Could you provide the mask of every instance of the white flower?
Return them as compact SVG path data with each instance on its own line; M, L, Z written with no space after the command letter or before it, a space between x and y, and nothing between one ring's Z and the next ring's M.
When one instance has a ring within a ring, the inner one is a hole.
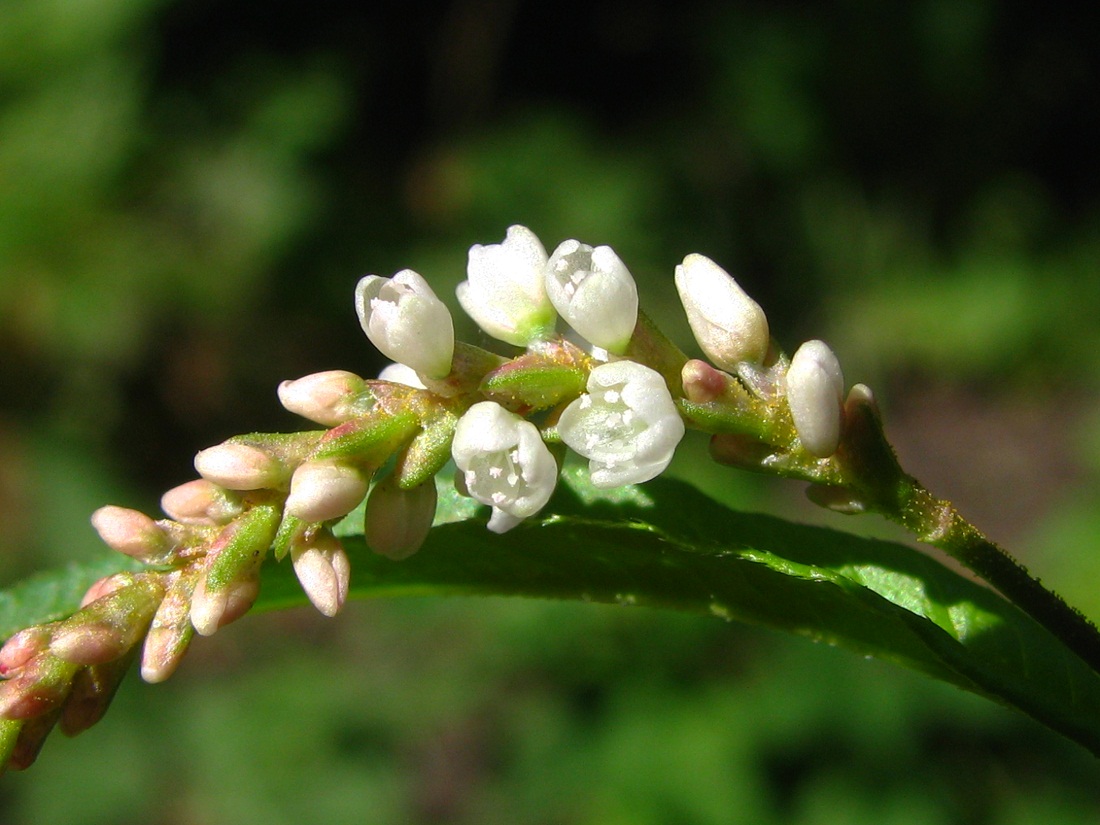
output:
M647 481L662 472L668 465L678 444L685 432L685 427L663 378L654 370L632 361L618 361L597 366L589 375L586 393L571 403L560 416L558 430L564 443L589 460L592 482L596 487L607 488Z
M734 372L738 363L747 361L758 364L763 361L769 347L769 331L766 317L761 307L744 292L732 277L710 259L698 254L689 254L675 270L675 282L694 336L702 349L715 365L729 372Z
M406 269L399 272L391 278L369 275L360 280L355 291L356 308L363 330L374 345L386 356L432 378L444 378L450 372L454 346L453 323L449 312L424 279L414 271Z
M526 227L517 225L509 228L505 239L501 244L472 246L469 251L467 271L468 279L457 286L457 297L464 310L488 335L513 345L524 346L553 332L556 314L546 293L545 278L547 254L539 239Z
M814 456L825 458L835 454L840 442L844 381L840 365L833 351L821 340L812 340L803 344L794 354L786 377L787 397L795 428L804 449Z
M558 312L581 336L594 345L618 354L625 352L637 322L638 304L637 288L632 276L615 252L608 246L591 247L574 240L567 240L558 246L550 258L546 270L546 290L550 300Z
M494 532L503 533L520 523L523 519L533 515L547 503L556 485L558 467L535 425L508 411L495 402L486 401L473 405L458 422L452 446L453 458L463 477L469 496L493 508L488 527Z

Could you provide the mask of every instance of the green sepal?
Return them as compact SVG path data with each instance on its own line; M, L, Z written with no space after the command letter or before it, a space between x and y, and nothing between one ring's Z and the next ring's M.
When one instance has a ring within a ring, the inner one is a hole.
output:
M377 407L368 415L351 420L328 431L322 438L311 458L320 459L329 458L342 459L355 463L373 467L380 466L396 450L413 437L420 425L420 420L415 413L408 411L388 412Z
M592 359L565 341L541 342L527 353L514 359L486 375L479 388L484 396L519 414L525 414L534 410L546 409L575 398L584 392Z
M458 416L448 410L444 410L427 422L398 457L394 473L398 485L403 489L412 489L428 481L440 471L450 458L455 429L457 425Z
M308 523L297 517L289 514L284 514L273 542L273 553L276 560L281 561L289 552L294 541L302 535L308 527Z
M221 590L229 585L246 577L251 570L259 568L264 556L275 538L280 522L281 510L273 504L259 504L228 526L215 542L215 546L222 544L208 570L205 587L211 591Z

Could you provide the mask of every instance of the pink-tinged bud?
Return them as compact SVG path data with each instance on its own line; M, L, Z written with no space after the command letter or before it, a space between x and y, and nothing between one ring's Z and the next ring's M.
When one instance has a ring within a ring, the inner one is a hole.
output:
M59 727L66 736L74 736L89 728L101 719L110 705L121 681L129 667L133 657L126 657L119 660L83 668L74 677L70 694L63 707Z
M119 573L101 578L91 585L82 598L80 608L83 608L103 597L107 596L133 583L134 579L133 575L128 573Z
M277 391L281 403L289 411L315 422L329 427L337 425L355 416L359 411L354 408L354 401L368 389L365 380L350 372L341 370L332 370L305 376L299 379L282 382Z
M144 643L141 664L141 675L145 681L152 684L162 682L174 673L185 653L194 634L194 628L190 619L191 604L198 577L193 574L177 576L171 584L154 617Z
M56 724L60 711L56 711L35 718L31 718L20 722L17 737L7 762L7 767L13 770L20 771L29 768L36 760L46 739Z
M97 665L118 659L137 644L144 635L164 592L158 576L147 575L134 578L132 583L96 600L59 624L52 637L50 644L51 654L65 661L80 665Z
M253 490L279 487L286 481L286 470L276 458L258 447L241 443L225 442L201 451L195 456L194 465L199 474L209 481L231 490Z
M167 491L161 498L161 509L172 519L184 524L210 525L227 523L240 514L243 508L239 497L207 479L203 478L184 483Z
M311 541L295 544L291 549L291 557L295 572L304 591L317 610L327 617L333 617L339 612L347 598L350 576L350 563L343 547L337 538L327 531L320 531Z
M46 653L35 657L19 676L0 683L0 719L29 719L46 713L60 706L68 694L72 679L78 669L77 665L63 661Z
M686 362L682 368L681 375L683 390L688 401L700 404L710 403L720 397L727 387L730 376L705 362L697 359L693 359Z
M436 509L437 497L434 480L429 480L411 489L401 489L395 477L391 475L374 487L368 500L365 519L364 536L368 546L374 552L394 560L401 560L414 554L424 542L432 525Z
M92 525L106 544L114 550L140 560L148 560L161 556L172 548L170 538L154 520L138 511L111 505L95 510L91 518Z
M206 579L201 580L195 590L191 605L190 616L191 623L200 635L211 636L219 629L244 615L252 606L259 593L259 581L258 576L244 580L236 581L217 591L209 589Z
M330 459L306 461L296 469L291 480L290 492L286 500L285 513L308 522L319 522L342 517L355 508L363 499L368 491L369 477L358 468Z
M33 658L47 649L56 624L34 626L20 631L9 638L0 650L0 677L9 678L26 666Z

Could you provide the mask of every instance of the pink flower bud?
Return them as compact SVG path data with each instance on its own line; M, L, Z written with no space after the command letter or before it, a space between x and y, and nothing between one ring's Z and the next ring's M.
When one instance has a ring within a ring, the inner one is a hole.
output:
M93 583L84 594L80 606L82 608L133 583L133 576L128 573L119 573L104 577Z
M369 478L357 468L331 459L321 459L304 462L296 469L292 477L290 492L286 500L285 513L308 522L319 522L342 517L355 508L365 498L369 485Z
M693 403L703 404L715 401L726 389L730 377L707 363L697 359L693 359L686 362L683 367L681 373L682 384L685 397Z
M0 677L8 678L28 664L33 658L47 649L49 645L53 630L56 625L38 625L19 631L9 638L0 650Z
M138 511L111 505L95 510L91 518L92 524L104 542L114 550L141 560L150 560L165 553L170 549L171 541L164 531L154 520Z
M33 659L19 676L0 683L0 719L29 719L49 712L60 706L68 694L72 679L79 666L43 653Z
M181 484L167 491L161 498L161 508L170 518L182 523L204 525L227 523L241 513L242 507L238 497L209 480L202 478Z
M48 714L23 720L18 723L19 727L16 741L7 762L7 767L13 770L24 770L30 767L36 760L46 739L57 721L57 714Z
M74 736L89 728L101 719L110 705L119 684L129 667L131 659L127 658L84 668L78 671L73 679L71 691L63 707L59 727L66 736Z
M350 563L342 545L337 538L327 531L321 531L310 541L295 544L290 551L295 572L304 591L311 602L324 616L333 617L339 612L347 598L350 575Z
M190 619L191 604L198 577L192 575L179 575L169 586L166 594L155 614L143 646L141 665L141 675L145 681L152 684L164 681L176 670L185 653L194 634L194 628Z
M325 426L335 426L353 417L357 413L351 403L367 389L365 381L353 373L341 370L333 370L308 375L300 379L281 382L277 391L281 403L289 411Z
M195 590L191 605L190 616L191 623L199 634L210 637L219 629L244 615L250 609L259 593L259 579L256 577L235 581L218 590L209 589L205 578L200 581Z
M118 659L131 649L144 635L164 593L160 577L149 574L132 578L130 584L120 587L96 600L58 624L50 643L50 653L60 659L79 665L101 664Z
M194 460L195 468L203 478L231 490L252 490L278 487L285 481L286 471L281 462L260 448L250 445L230 441L199 451Z

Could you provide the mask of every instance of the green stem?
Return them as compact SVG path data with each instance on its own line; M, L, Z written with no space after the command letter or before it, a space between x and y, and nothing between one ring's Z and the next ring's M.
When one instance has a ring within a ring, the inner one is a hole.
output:
M845 414L846 426L844 441L839 456L847 483L872 510L899 524L923 542L941 549L993 587L1059 639L1095 671L1100 674L1100 632L1091 621L1032 576L1026 568L962 517L950 502L936 497L914 478L902 470L892 449L885 437L877 410L870 397L849 397Z

